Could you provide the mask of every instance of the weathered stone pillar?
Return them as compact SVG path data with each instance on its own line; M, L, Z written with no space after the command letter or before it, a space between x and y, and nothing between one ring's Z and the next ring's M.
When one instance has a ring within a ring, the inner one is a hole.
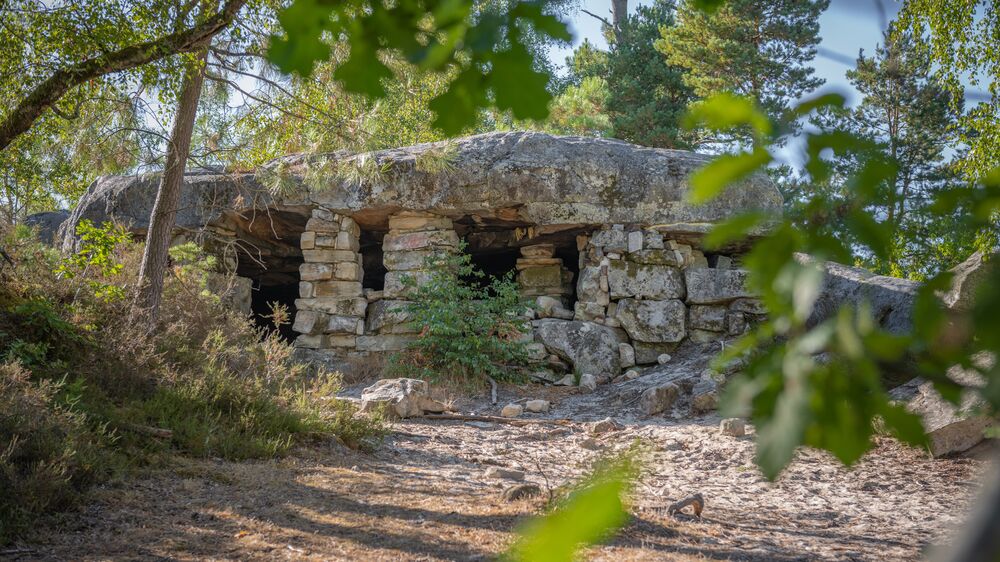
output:
M431 274L426 267L427 259L436 254L456 252L460 241L450 218L419 211L402 211L389 217L389 231L383 239L383 263L387 270L382 298L370 306L364 336L357 339L357 350L364 352L383 352L403 349L413 338L414 331L404 310L414 289L404 284L404 278L412 277L418 285L427 281Z
M522 295L529 297L548 296L558 299L565 305L566 298L573 293L572 283L573 273L563 265L563 260L554 256L554 246L550 244L539 244L521 247L521 257L516 261L517 281Z
M351 217L339 215L322 208L313 209L312 215L301 238L304 262L300 267L300 298L296 302L297 311L293 329L301 335L294 341L297 347L312 349L327 349L343 354L355 348L357 336L363 334L367 301L362 295L363 268L359 248L360 228Z

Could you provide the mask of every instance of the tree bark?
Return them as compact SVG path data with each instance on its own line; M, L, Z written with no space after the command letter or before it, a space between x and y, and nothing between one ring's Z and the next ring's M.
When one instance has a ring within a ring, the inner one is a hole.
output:
M47 79L39 84L0 121L0 150L4 149L21 134L27 131L40 116L72 88L101 76L137 67L179 53L192 51L206 44L214 36L229 25L247 0L228 0L221 9L203 22L192 27L142 44L128 46L116 51L85 60L55 72Z
M205 75L205 65L208 49L203 47L197 54L196 63L186 71L183 82L166 155L166 160L147 231L146 244L140 271L133 313L145 312L153 323L157 317L168 259L168 252L183 184L197 110Z
M612 17L613 29L615 36L619 43L621 43L624 24L628 14L628 0L611 0L612 6Z

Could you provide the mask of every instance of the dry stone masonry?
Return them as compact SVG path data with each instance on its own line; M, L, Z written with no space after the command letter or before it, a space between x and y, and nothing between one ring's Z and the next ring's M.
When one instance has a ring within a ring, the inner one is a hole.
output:
M514 274L524 299L534 301L530 352L534 378L560 384L604 384L628 370L667 362L682 341L710 342L741 333L760 316L760 306L745 289L745 275L738 267L741 246L706 255L701 249L701 237L713 224L750 209L780 211L782 198L766 175L753 175L706 206L686 203L687 177L709 159L689 152L641 148L617 141L518 132L481 135L450 141L452 160L446 171L429 172L416 164L429 151L441 151L438 143L353 155L343 153L289 156L250 173L191 172L186 177L177 222L178 233L208 233L223 246L238 249L236 273L250 283L253 314L265 319L263 303L283 301L295 315L289 336L307 359L339 361L370 357L404 348L417 334L405 311L414 288L429 280L428 259L456 251L463 241L475 264L491 275ZM86 218L98 222L113 217L142 233L155 197L156 175L98 179L62 227L63 246L74 244L71 226ZM383 173L337 176L319 180L310 171L316 160L324 160L338 170L375 163ZM270 191L276 177L289 189Z
M352 218L334 213L326 209L315 208L300 239L304 263L300 267L299 299L295 301L296 311L293 329L300 334L295 341L296 346L309 349L328 349L345 353L356 348L358 336L364 335L367 300L363 297L362 282L363 274L362 257L359 251L360 228Z

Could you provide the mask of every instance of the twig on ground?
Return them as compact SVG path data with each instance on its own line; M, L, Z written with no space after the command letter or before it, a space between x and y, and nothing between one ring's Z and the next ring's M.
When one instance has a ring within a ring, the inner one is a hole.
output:
M12 549L0 550L0 556L9 556L23 554L27 554L36 552L34 549L17 547Z
M479 421L508 424L517 426L536 425L573 425L573 421L566 419L532 419L534 420L506 418L497 416L467 415L457 414L425 414L422 418L432 420L459 421Z

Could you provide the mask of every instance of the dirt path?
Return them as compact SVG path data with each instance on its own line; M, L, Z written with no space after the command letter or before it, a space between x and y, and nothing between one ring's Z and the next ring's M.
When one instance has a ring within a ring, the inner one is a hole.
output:
M524 471L527 479L546 488L580 477L599 451L624 447L641 436L655 451L636 494L631 524L609 545L591 550L592 558L606 560L913 560L929 545L942 541L961 522L986 463L970 459L930 460L923 454L885 439L855 470L842 469L828 455L806 450L776 484L767 483L753 466L753 439L719 436L716 417L693 421L628 423L621 431L592 436L589 424L515 426L476 422L410 421L396 424L394 432L373 456L334 445L302 449L287 459L253 463L183 460L173 469L98 491L86 509L49 531L34 552L19 559L103 560L107 559L178 560L488 560L505 549L518 522L542 508L541 498L506 504L499 492L512 482L487 479L484 472L494 466ZM664 507L695 490L707 497L703 520L667 516Z

